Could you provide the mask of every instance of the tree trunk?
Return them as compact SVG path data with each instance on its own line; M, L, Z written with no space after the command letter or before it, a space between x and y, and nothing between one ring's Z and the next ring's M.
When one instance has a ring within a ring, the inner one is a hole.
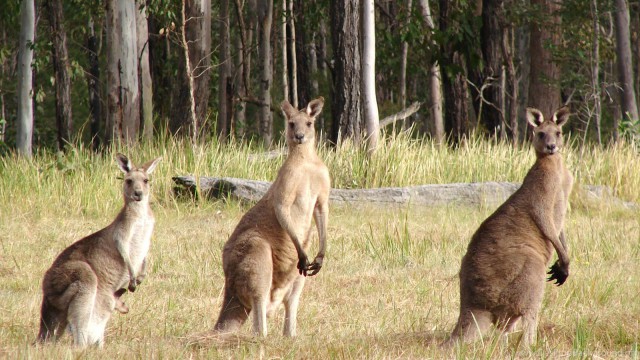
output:
M593 117L595 121L598 144L602 144L601 131L601 101L599 77L600 68L599 41L599 24L598 5L597 0L592 0L591 4L592 8L593 25L592 30L592 43L591 66L591 83L594 103L593 110Z
M245 88L244 62L245 61L242 34L238 33L235 38L236 70L237 72L235 78L235 88L240 97L246 97L247 88ZM233 131L238 138L242 139L244 135L246 120L246 102L238 100L234 97L235 110L234 119L234 124L232 124L232 129L230 129L230 135Z
M100 93L100 71L98 55L98 38L95 33L93 18L91 16L88 22L87 51L89 68L86 76L88 84L90 124L91 147L94 151L98 150L101 144L100 127L102 120L102 111Z
M273 123L270 105L271 105L271 94L270 94L273 76L273 69L271 43L271 31L273 20L273 0L267 0L259 2L258 16L260 27L260 56L261 60L260 91L260 100L261 102L259 116L259 132L266 147L271 146L273 133Z
M290 82L292 105L297 109L299 105L298 96L297 62L296 47L296 40L295 21L293 4L293 0L286 0L285 3L287 3L287 9L286 14L288 14L287 18L289 26L288 49L290 56L291 61L290 65L291 82Z
M136 19L136 9L134 1L120 0L110 0L106 2L108 70L107 77L108 96L107 103L107 138L112 141L123 141L128 144L134 143L137 139L140 126L140 103L138 79L138 69Z
M184 22L182 28L182 35L187 45L186 54L181 61L180 69L178 73L179 79L178 94L172 113L170 127L173 133L188 135L194 140L208 131L207 117L210 89L209 85L211 74L211 0L184 0ZM190 110L191 106L195 109Z
M502 101L501 93L504 93L505 89L500 85L504 83L502 76L503 58L501 49L503 45L503 22L505 21L503 11L504 4L502 0L484 0L482 3L482 25L481 40L482 52L485 66L483 70L481 93L480 95L483 103L481 107L481 122L490 135L496 134L500 129L504 130L505 123L504 112L505 105Z
M283 101L291 102L290 99L289 72L288 60L289 56L289 50L288 52L289 43L287 39L287 0L282 0L282 30L281 38L282 56L282 71L283 93ZM297 109L297 106L293 106Z
M7 123L5 98L4 85L4 79L8 77L7 62L7 58L4 56L0 64L0 144L4 144L6 140L6 127ZM6 28L4 27L2 22L0 22L0 26L2 29L0 46L5 46L7 39L6 32Z
M443 114L443 109L442 105L443 101L442 92L442 86L441 82L442 78L440 67L437 61L434 61L430 68L429 75L430 98L431 102L432 136L437 144L443 144L445 136ZM419 0L418 4L424 21L428 28L433 32L435 27L428 0ZM432 44L436 45L435 41L432 41Z
M312 3L308 0L296 0L293 15L295 19L294 31L295 35L295 73L296 77L295 81L297 98L298 104L302 106L309 103L312 99L312 92L311 61L310 44L308 32L316 25L310 25L307 8L304 6ZM316 123L320 122L320 118L317 118Z
M366 128L367 148L368 153L372 153L378 148L379 134L379 116L376 96L375 79L375 17L374 0L363 0L363 7L362 31L363 43L362 68L363 106L364 104L364 120Z
M326 21L324 18L319 20L320 24L320 31L319 33L320 37L320 41L318 45L318 66L323 78L326 79L327 75L327 70L328 66L327 65L330 60L327 54L327 30Z
M629 19L629 9L626 0L615 0L615 12L614 17L615 23L616 45L616 49L618 72L619 81L621 86L620 97L623 116L635 121L639 119L634 86L633 67L630 40Z
M504 92L507 96L503 99L505 120L509 120L504 124L509 126L508 136L515 147L519 142L518 109L519 111L519 93L516 69L514 62L514 53L516 52L515 39L515 31L512 26L503 27L503 34L502 53L504 60L505 85Z
M460 72L448 74L446 71L442 73L442 78L444 91L445 107L445 130L450 136L451 141L456 144L464 140L467 136L470 128L468 112L468 99L467 70L466 61L463 55L452 47L451 44L443 44L443 67L456 68ZM447 31L452 17L452 6L459 6L458 2L452 3L448 0L440 0L440 31Z
M151 141L153 137L153 88L149 60L149 40L148 21L146 0L136 0L136 7L137 53L139 61L139 87L141 102L140 111L140 115L142 126L142 138L146 141Z
M55 78L55 90L57 141L59 150L63 150L66 144L71 141L73 127L71 97L71 84L69 72L69 64L66 33L64 26L64 18L62 4L62 0L48 0L46 4L51 31L50 35L52 43L52 59Z
M332 76L332 123L331 140L337 144L346 139L350 139L358 146L362 140L361 130L362 116L361 77L360 40L360 13L358 0L332 0L330 12L334 65Z
M407 98L407 62L409 45L406 40L402 42L400 73L400 87L399 85L400 103L402 109L406 106ZM406 4L406 19L403 25L404 29L410 24L412 9L412 0L407 0ZM404 121L404 128L407 129L411 126L411 121L408 119Z
M309 53L310 75L311 79L312 93L309 97L314 98L321 95L320 94L318 78L318 65L317 46L316 42L317 34L315 31L312 34L311 41L309 45ZM317 127L321 135L324 135L325 127L324 117L322 113L316 118Z
M245 22L243 17L244 9L239 0L235 0L236 12L238 23L240 27L240 31L237 38L238 58L238 69L236 88L240 97L246 97L250 91L251 51L253 40L253 30L255 25L256 7L256 0L249 0L244 4L247 8L247 21ZM247 132L246 115L246 108L247 104L245 101L239 100L236 107L235 122L235 133L239 138L243 138Z
M555 47L559 46L561 37L560 17L558 13L561 4L554 0L531 0L531 4L540 8L543 13L542 17L532 22L531 28L530 45L530 52L529 57L531 61L530 70L529 101L529 106L541 110L544 115L551 114L561 106L561 96L558 84L560 73L560 68L554 61L548 45Z
M219 38L220 42L219 48L218 83L218 111L217 132L220 140L228 138L228 127L231 109L228 106L228 99L231 94L226 93L230 82L230 55L229 10L229 0L220 0Z
M33 119L33 101L32 97L33 89L33 70L31 66L33 59L33 50L32 45L35 41L35 7L34 0L23 0L21 6L19 49L18 60L18 79L17 90L18 98L17 121L16 148L19 155L27 157L31 157L32 153Z

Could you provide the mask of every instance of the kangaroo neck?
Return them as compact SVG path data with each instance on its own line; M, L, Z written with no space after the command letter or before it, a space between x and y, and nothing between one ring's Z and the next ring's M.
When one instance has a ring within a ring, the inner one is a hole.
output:
M315 150L313 142L309 142L302 144L294 144L289 146L287 161L299 159L309 159L316 156Z
M562 161L562 157L561 157L559 152L552 154L536 153L536 162L545 163L561 163Z
M125 202L125 206L122 210L124 217L134 219L147 216L152 215L149 205L148 200L139 201L129 200Z

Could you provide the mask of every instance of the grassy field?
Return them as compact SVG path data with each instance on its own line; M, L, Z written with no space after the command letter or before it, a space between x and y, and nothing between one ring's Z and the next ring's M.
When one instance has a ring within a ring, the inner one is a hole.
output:
M212 328L220 308L223 286L221 248L248 206L234 202L175 198L170 177L181 174L228 176L272 180L283 158L246 160L260 149L247 146L207 146L195 148L167 140L160 144L120 150L137 162L161 155L164 159L152 177L153 207L157 221L150 256L150 274L137 291L124 297L131 310L127 315L114 314L107 328L105 348L73 349L69 335L56 345L32 346L38 327L42 276L59 252L74 241L109 224L122 205L120 175L114 159L115 149L99 157L79 147L63 157L48 153L36 154L32 160L0 157L0 358L312 358L466 358L603 359L640 358L640 211L613 204L584 201L575 190L566 226L572 261L571 276L561 288L547 284L537 343L530 350L518 347L518 333L506 340L492 335L481 341L446 351L436 346L445 338L457 319L459 301L457 271L471 234L494 208L449 206L434 208L412 206L392 208L333 206L330 213L328 254L322 271L307 282L298 314L299 336L294 340L282 337L283 312L269 321L269 337L259 340L250 338L250 324L244 326L239 338L220 342L203 339L199 335ZM347 145L339 151L321 150L336 187L346 188L477 181L520 181L534 160L533 151L477 140L456 150L435 148L431 143L400 138L387 139L384 148L371 160ZM609 185L622 200L640 203L640 162L637 149L624 145L610 148L566 149L564 155L577 180L577 189L583 184Z

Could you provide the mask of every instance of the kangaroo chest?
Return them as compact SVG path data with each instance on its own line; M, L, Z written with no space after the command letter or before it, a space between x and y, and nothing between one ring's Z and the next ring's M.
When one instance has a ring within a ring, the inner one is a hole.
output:
M136 220L131 229L129 245L129 256L134 269L138 270L141 266L148 253L150 246L150 241L155 222L154 218L145 218L143 219Z

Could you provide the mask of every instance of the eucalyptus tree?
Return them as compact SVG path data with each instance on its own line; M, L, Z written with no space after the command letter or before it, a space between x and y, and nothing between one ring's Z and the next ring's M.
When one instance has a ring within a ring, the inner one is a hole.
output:
M23 0L21 5L20 16L21 20L20 25L19 50L18 57L18 99L16 147L19 155L30 157L32 154L33 121L33 101L32 97L33 91L32 82L33 74L32 70L33 50L35 39L35 0Z

